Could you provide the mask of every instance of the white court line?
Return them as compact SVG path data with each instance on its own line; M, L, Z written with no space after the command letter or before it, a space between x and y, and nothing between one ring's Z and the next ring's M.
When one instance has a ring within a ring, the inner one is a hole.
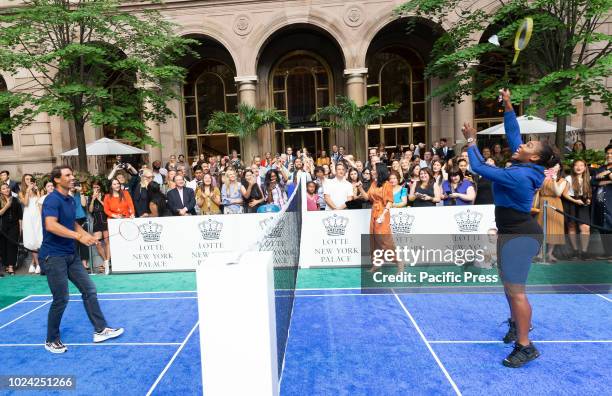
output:
M10 308L18 304L23 302L27 302L28 301L24 301L30 297L31 296L27 296L23 298L1 309L0 308L0 312L1 312Z
M442 288L440 289L449 288L459 289L470 288L503 288L503 285L464 285L462 286L427 286L423 287L429 289ZM361 290L361 287L348 287L342 288L296 288L295 291L308 291L339 290ZM548 284L528 284L527 287L546 287L573 286L583 286L583 284L573 284L555 284L554 285ZM610 286L610 283L593 283L588 286Z
M438 340L436 341L429 341L430 344L494 344L503 343L503 341L493 340ZM612 343L612 340L532 340L532 342L537 343Z
M612 302L612 299L609 298L605 296L600 294L595 294L598 296L608 301L608 302Z
M172 343L154 342L144 342L140 343L132 342L128 342L124 343L66 343L65 346L175 346L182 344L177 342ZM40 344L0 344L0 347L42 347L46 344L42 343Z
M594 293L595 295L600 297L604 299L609 302L612 302L612 300L601 294ZM581 285L581 287L590 293L593 293L593 291L586 287L587 286Z
M98 298L98 301L129 301L150 300L170 300L193 299L197 299L197 296L191 296L189 297L147 297L125 298ZM25 303L50 302L53 300L29 300L27 301L22 301ZM69 302L83 302L79 299L72 299L74 300L69 300Z
M39 309L50 303L52 301L48 301L33 309L29 311L15 319L1 326L0 325L0 330L13 323L22 318Z
M197 293L195 290L193 291L157 291L135 292L108 292L98 293L98 295L121 295L125 294L129 295L140 294L164 294L187 293ZM33 294L27 297L52 297L52 294ZM80 296L80 293L74 293L69 296Z
M393 290L393 294L403 310L406 314L412 323L415 328L428 349L442 371L447 379L450 383L455 392L458 396L462 396L462 395L456 384L440 360L427 339L424 335L420 328L413 317L403 303L397 294Z
M381 293L373 294L351 293L342 293L340 294L295 294L295 298L312 297L334 297L355 296L388 296L392 293Z
M181 344L163 370L159 375L145 396L150 396L156 387L175 360L182 350L199 324L199 320L191 330Z

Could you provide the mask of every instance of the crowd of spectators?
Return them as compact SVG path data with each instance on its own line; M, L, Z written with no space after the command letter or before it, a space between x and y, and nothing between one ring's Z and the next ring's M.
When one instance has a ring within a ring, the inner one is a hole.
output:
M389 150L383 143L377 148L369 148L365 162L347 152L344 147L333 145L330 152L322 151L314 155L305 148L294 151L292 147L286 147L284 153L257 155L245 162L235 150L228 156L200 156L189 164L183 155L171 155L165 164L158 160L137 167L118 156L108 176L75 183L71 192L77 208L77 221L88 225L95 236L102 241L96 248L104 263L104 271L108 273L110 254L108 240L107 218L120 218L230 214L280 211L303 178L307 183L307 211L369 208L366 192L372 183L372 168L383 162L390 170L389 181L393 188L394 208L415 207L493 204L493 193L490 181L472 172L466 149L456 153L443 138L428 147L422 143ZM588 163L576 159L567 176L563 177L561 168L548 169L541 195L534 200L534 212L542 222L541 210L545 200L556 207L561 207L579 221L565 221L564 216L552 212L548 217L548 233L569 234L575 257L584 257L588 245L589 221L600 223L611 213L610 204L612 145L606 148L606 164L591 177ZM41 209L45 196L53 190L53 184L47 179L35 180L31 174L24 174L20 184L12 180L8 171L0 171L0 256L6 272L13 274L18 252L16 243L21 235L25 247L33 252L29 273L41 273L36 252L42 241ZM508 166L511 153L499 144L481 149L488 165L501 167ZM88 269L89 249L79 244L83 265ZM563 243L561 239L552 239L551 245ZM584 143L578 142L575 150L584 149ZM550 259L556 260L550 250Z

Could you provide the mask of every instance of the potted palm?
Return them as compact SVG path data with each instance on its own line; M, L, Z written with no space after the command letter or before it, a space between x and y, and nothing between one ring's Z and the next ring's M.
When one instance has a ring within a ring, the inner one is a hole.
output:
M229 133L238 136L240 140L242 150L242 159L245 164L256 154L258 142L257 139L257 130L262 127L274 123L285 125L288 123L286 117L279 111L275 109L257 109L256 107L243 103L238 105L236 113L216 112L212 115L206 129L207 133Z
M348 133L352 133L354 138L355 152L356 158L364 159L366 153L364 144L362 138L366 127L376 121L398 110L400 105L396 103L381 105L377 97L371 97L366 104L359 106L354 101L347 97L341 96L337 96L336 103L319 109L315 117L320 118L329 118L325 121L321 121L321 126L344 129Z

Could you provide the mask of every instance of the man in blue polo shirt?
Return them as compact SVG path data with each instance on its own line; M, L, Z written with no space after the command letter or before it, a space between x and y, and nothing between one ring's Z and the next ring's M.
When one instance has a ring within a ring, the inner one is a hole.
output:
M125 329L109 328L98 302L96 288L83 266L76 248L75 240L90 247L99 241L84 230L76 221L76 211L75 202L69 194L75 178L70 166L55 166L50 175L56 189L45 199L42 209L43 240L39 253L53 298L49 311L47 336L45 349L53 353L63 353L67 351L67 347L61 342L59 329L62 317L69 300L68 279L80 290L86 312L94 328L93 342L101 342L121 335Z

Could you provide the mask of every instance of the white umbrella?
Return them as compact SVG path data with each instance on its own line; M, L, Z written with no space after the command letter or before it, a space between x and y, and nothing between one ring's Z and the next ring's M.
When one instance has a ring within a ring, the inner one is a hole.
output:
M538 117L532 116L521 116L516 118L519 124L521 134L551 134L556 133L557 124L555 122L547 121ZM486 129L477 133L480 135L504 135L505 133L504 124L502 123ZM566 131L574 131L579 129L568 125L566 127Z
M142 154L146 154L147 151L118 142L108 138L102 138L92 143L91 143L86 146L86 154L89 156L120 155ZM78 149L76 148L60 154L63 156L78 156Z

